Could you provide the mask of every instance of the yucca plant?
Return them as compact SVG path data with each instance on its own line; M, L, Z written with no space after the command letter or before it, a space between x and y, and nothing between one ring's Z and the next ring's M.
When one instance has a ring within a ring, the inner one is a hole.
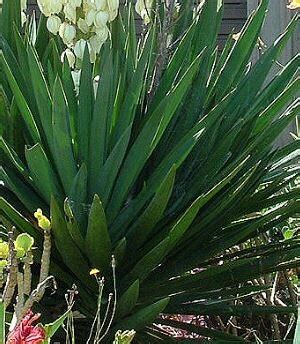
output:
M111 342L116 329L136 329L136 343L174 342L159 324L181 329L207 337L228 341L243 340L230 334L169 319L158 314L235 315L297 312L294 307L233 306L231 301L262 290L248 282L266 273L299 266L300 246L298 237L259 245L259 236L299 211L299 187L283 194L279 191L299 176L298 156L299 140L279 149L272 148L274 141L299 112L299 102L295 100L300 80L294 77L299 65L299 55L294 58L266 85L266 78L296 27L298 18L294 18L279 39L264 51L256 65L248 64L256 46L269 2L264 0L249 18L236 41L230 36L223 51L219 52L216 39L222 16L222 0L206 0L200 12L193 14L188 1L184 1L176 21L168 16L167 34L159 29L168 13L160 6L152 19L152 23L137 39L133 15L129 4L112 28L112 43L106 43L102 49L100 61L91 66L87 48L84 57L78 94L75 89L69 64L60 62L60 42L52 40L45 51L36 49L28 36L23 39L15 29L14 39L15 49L11 49L5 37L1 38L1 74L3 93L2 107L6 109L9 118L14 117L23 133L21 144L15 136L4 131L1 140L1 176L5 185L1 192L0 210L2 217L41 241L31 215L38 207L51 216L55 249L52 255L52 274L67 284L77 283L80 293L80 310L89 317L96 311L97 284L89 274L90 268L98 268L106 278L107 290L111 290L111 255L117 260L117 309L107 342ZM94 95L94 78L98 73L101 79Z

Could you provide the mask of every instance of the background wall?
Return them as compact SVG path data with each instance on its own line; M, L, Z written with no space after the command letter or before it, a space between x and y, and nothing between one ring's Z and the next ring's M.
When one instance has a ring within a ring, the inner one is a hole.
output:
M265 24L262 31L261 37L267 46L271 45L274 41L286 27L292 18L296 14L296 10L289 10L287 6L289 2L288 0L269 0L269 6ZM269 77L270 80L292 57L299 53L300 49L300 29L299 24L292 38L288 43L287 46L278 62L277 68L273 70ZM284 145L292 140L290 132L295 132L296 128L296 125L294 121L284 133L281 137L276 143L276 145L280 146ZM258 5L259 0L247 0L247 11L249 15ZM253 56L253 62L257 61L258 54Z

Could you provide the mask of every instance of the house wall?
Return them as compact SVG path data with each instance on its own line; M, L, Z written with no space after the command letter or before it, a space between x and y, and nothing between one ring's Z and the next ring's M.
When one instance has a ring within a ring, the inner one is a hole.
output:
M296 14L295 10L290 10L287 8L288 0L271 0L269 3L268 13L267 14L265 23L260 36L267 46L270 46L285 29L292 18ZM286 63L300 51L300 27L298 25L292 37L287 44L286 47L278 61L275 67L271 72L269 76L269 81L281 70ZM283 146L292 140L290 132L296 132L296 122L294 121L285 131L277 141L275 146ZM247 11L249 15L259 4L259 0L248 0L247 5ZM258 57L258 52L252 57L254 64ZM299 97L300 91L298 95Z

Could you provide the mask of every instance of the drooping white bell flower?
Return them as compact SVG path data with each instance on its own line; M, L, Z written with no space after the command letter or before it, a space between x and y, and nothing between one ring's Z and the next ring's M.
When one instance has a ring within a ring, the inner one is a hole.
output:
M61 24L62 23L60 18L54 14L47 19L47 27L48 31L55 35L57 35L58 32Z
M94 24L96 28L101 28L105 26L106 26L107 23L109 18L109 14L108 13L103 11L100 11L96 13L94 21Z
M61 24L59 30L59 34L65 44L68 46L72 44L76 36L76 30L74 26L66 22L65 22Z
M53 14L57 14L60 12L61 12L63 5L63 0L54 0L56 1L50 0L38 0L38 5L42 13L47 17Z
M65 15L65 18L69 20L73 23L75 24L76 22L76 7L69 3L67 3L64 7L63 11Z

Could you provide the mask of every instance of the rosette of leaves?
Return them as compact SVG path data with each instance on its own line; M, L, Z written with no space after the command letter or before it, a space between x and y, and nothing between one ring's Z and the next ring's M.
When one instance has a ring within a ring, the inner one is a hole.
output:
M296 311L294 307L233 305L231 301L262 290L247 283L263 274L299 266L299 239L296 235L287 240L258 245L259 236L294 215L299 210L299 188L283 193L279 192L299 174L297 159L298 140L276 150L272 144L299 112L299 101L295 101L300 82L295 76L299 63L299 56L294 56L270 82L266 82L268 74L294 31L298 20L297 15L279 38L262 53L257 63L248 65L267 12L268 0L263 0L248 20L236 41L230 36L222 52L218 51L217 38L223 11L222 0L205 1L199 15L194 19L188 3L184 3L168 37L169 46L164 67L158 74L157 59L161 51L161 37L157 17L141 37L137 39L132 11L127 6L112 26L112 46L105 44L100 61L91 66L87 50L84 57L78 96L75 91L69 66L60 62L60 46L52 41L47 50L16 34L16 49L11 49L5 38L1 39L1 75L9 116L23 134L18 136L4 134L1 140L1 176L5 184L0 201L0 214L35 237L37 245L40 239L29 214L39 207L50 214L55 247L52 256L52 273L67 284L77 283L80 291L82 312L91 317L95 312L97 285L88 273L91 267L97 267L106 278L107 290L111 290L110 261L112 253L116 256L118 298L116 316L108 338L112 341L117 330L136 329L135 342L173 341L154 322L219 340L236 340L233 335L181 322L158 318L159 313L170 314L240 316L248 314L292 313ZM101 79L95 96L93 78L98 74Z

